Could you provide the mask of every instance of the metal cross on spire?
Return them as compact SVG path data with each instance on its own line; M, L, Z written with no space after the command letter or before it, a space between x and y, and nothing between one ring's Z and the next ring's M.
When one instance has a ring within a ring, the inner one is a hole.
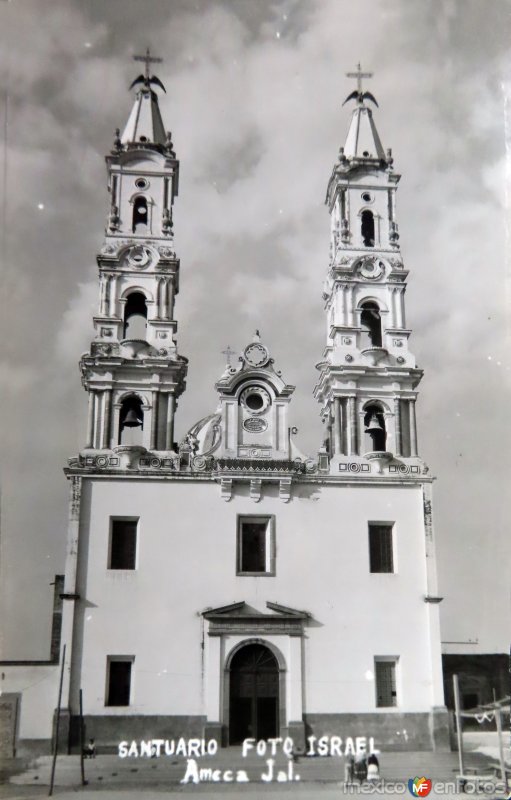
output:
M373 72L362 72L360 61L357 65L357 71L355 72L346 73L347 77L357 79L357 91L360 95L362 92L362 78L373 78Z
M379 105L373 95L369 92L363 90L362 81L363 78L369 78L373 77L373 72L366 72L362 71L361 64L358 63L356 72L345 73L348 78L353 78L357 80L357 89L350 93L344 102L343 105L351 99L357 99L358 104L362 106L365 99L371 100L377 106Z
M153 63L162 63L163 59L158 57L151 56L149 47L148 47L145 55L134 55L132 60L143 62L145 63L145 78L149 80L150 64Z
M222 354L226 356L227 364L229 366L231 366L231 358L234 354L235 356L235 351L230 348L230 345L227 345L227 349L222 351Z
M163 84L158 77L154 76L155 75L150 76L150 64L155 63L162 63L163 58L151 56L149 47L148 47L145 55L133 55L133 60L140 61L145 63L145 73L138 76L130 85L130 89L139 84L143 85L145 89L150 89L151 85L157 85L165 92L167 92Z

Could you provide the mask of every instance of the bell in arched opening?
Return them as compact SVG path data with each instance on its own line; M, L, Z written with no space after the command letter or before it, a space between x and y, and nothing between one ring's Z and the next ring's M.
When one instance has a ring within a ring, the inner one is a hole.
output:
M362 331L361 345L361 349L372 347L382 347L382 331L380 310L375 301L366 301L361 306L361 315L360 319Z
M375 222L373 213L369 210L363 210L361 216L361 235L364 246L369 247L374 247L375 243Z
M124 317L123 339L133 339L146 340L147 316L147 305L145 296L140 291L134 291L129 294L126 301Z
M365 444L367 452L382 451L386 451L386 431L384 415L382 409L378 406L373 405L366 407L364 417Z
M140 398L133 395L125 399L121 405L119 423L119 443L126 445L142 445L143 435L144 413L142 407L142 402Z
M133 215L132 232L137 233L146 232L148 229L148 208L147 199L143 196L139 196L135 198L133 205Z

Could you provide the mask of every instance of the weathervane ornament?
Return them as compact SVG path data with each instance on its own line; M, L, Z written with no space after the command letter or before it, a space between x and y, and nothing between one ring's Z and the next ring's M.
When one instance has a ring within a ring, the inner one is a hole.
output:
M346 76L350 78L355 78L357 81L357 89L348 95L343 104L343 105L352 99L356 99L359 105L363 105L363 101L366 99L372 101L377 106L379 106L374 96L369 91L363 91L362 84L362 78L373 78L373 72L362 72L360 61L357 66L357 71L355 72L346 73Z
M149 46L146 51L145 55L134 55L132 60L145 62L145 74L141 74L130 84L130 89L141 82L149 90L152 84L157 85L166 93L166 89L160 79L154 75L150 76L150 63L162 63L163 58L151 56Z

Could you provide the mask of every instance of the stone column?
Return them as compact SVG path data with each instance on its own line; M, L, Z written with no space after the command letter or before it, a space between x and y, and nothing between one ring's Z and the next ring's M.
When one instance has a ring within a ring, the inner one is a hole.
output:
M168 295L168 287L169 279L164 277L163 282L163 319L168 320L169 316Z
M334 397L334 455L342 455L342 428L341 405L341 397Z
M397 322L396 299L396 288L391 286L390 289L390 328L398 328Z
M220 636L213 636L205 635L205 711L208 722L221 722L221 703L223 674L221 666L222 662L222 641Z
M100 305L99 312L100 316L106 316L107 311L106 300L107 290L106 285L107 279L105 275L101 275L100 282Z
M395 436L395 446L394 451L396 455L401 455L402 449L401 422L401 415L400 400L397 396L394 400L394 414Z
M357 433L359 446L358 449L358 454L362 455L366 448L365 430L364 421L365 414L363 410L359 411L361 412L356 413L356 418L358 421L358 428Z
M64 719L69 715L69 710L72 706L71 687L72 687L73 641L75 607L79 599L77 595L78 588L77 581L79 531L80 512L82 485L82 478L78 476L71 476L70 481L70 492L66 556L62 621L60 664L62 661L65 647L65 658L63 674L62 699L61 713Z
M158 410L158 403L159 395L157 391L152 391L152 407L151 420L150 443L150 450L157 449L157 432Z
M95 399L94 406L94 448L99 449L101 444L100 440L101 420L101 396L99 392L94 392Z
M356 326L358 323L357 316L355 310L353 306L354 302L354 287L350 286L348 289L348 313L347 326Z
M110 445L111 414L111 406L112 390L110 389L104 392L104 412L102 444L102 449L108 449Z
M342 292L341 324L346 327L349 323L348 312L348 286L344 284L341 288Z
M357 455L358 451L357 434L357 424L355 402L355 397L352 396L347 399L348 447L348 455Z
M120 409L121 407L119 403L113 405L112 423L111 428L112 433L111 438L111 446L113 447L119 444L120 420Z
M296 745L303 747L305 744L305 727L303 721L303 687L302 664L302 651L303 641L302 636L289 636L289 668L287 674L287 712L289 723L289 735L292 735Z
M86 448L92 448L94 444L94 417L95 397L95 393L91 390L89 391L88 404L87 431Z
M410 428L410 453L411 457L416 457L418 454L418 446L417 437L416 420L415 399L411 399L409 402Z
M111 275L110 278L109 306L109 317L116 317L116 293L117 275Z
M164 279L160 278L157 283L156 302L156 314L158 319L161 319L163 315L163 285Z
M174 426L175 404L175 398L174 394L169 392L167 395L167 422L166 426L165 449L167 450L171 450L173 446L174 434Z
M168 315L169 319L173 319L175 297L174 288L174 281L172 277L168 277L168 289L167 287L168 294Z
M396 288L396 315L397 313L396 327L400 328L404 328L404 307L403 309L404 301L403 292L401 288Z

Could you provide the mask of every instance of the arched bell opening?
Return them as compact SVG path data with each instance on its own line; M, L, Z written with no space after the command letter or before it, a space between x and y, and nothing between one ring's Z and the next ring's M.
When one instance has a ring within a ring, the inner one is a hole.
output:
M380 309L375 301L366 301L360 305L362 310L360 319L362 331L361 338L361 349L376 347L382 347L382 326Z
M133 204L132 231L134 233L140 233L147 232L149 222L148 213L149 211L146 197L142 196L138 196L134 199Z
M144 413L142 406L142 401L137 395L130 395L122 401L119 413L119 444L126 445L143 445L143 439Z
M373 213L369 210L364 210L361 214L361 236L365 247L374 247L375 243L375 222Z
M284 689L282 683L285 673L281 671L277 658L267 645L256 642L249 642L237 650L230 660L227 669L229 706L228 712L229 728L229 745L238 744L247 738L254 738L258 740L279 737L281 710L280 706L283 701Z
M364 439L366 452L385 452L387 435L384 413L380 405L376 404L370 404L364 408Z
M124 316L123 339L139 339L146 340L147 318L147 305L145 296L140 292L135 291L129 294L125 305Z

